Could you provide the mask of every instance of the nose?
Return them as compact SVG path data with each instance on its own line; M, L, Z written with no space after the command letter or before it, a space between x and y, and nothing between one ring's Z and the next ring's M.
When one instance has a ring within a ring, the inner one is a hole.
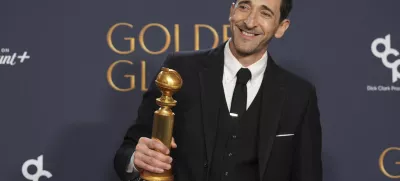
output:
M247 28L251 29L257 26L256 11L251 11L251 12L248 16L244 22L246 24Z

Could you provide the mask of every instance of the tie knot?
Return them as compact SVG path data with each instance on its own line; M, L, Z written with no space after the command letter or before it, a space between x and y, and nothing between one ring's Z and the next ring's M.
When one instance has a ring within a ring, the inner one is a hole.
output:
M251 73L249 69L247 68L242 68L238 71L237 76L237 83L241 84L245 84L249 81L251 77Z

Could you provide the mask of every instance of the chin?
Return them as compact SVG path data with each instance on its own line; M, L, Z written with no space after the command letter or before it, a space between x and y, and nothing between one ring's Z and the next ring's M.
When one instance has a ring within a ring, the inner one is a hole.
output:
M255 49L242 47L236 47L236 50L238 54L243 55L250 55L254 53L255 53Z
M242 55L249 55L255 53L255 52L257 48L258 47L254 47L254 45L247 45L246 43L240 42L235 42L234 40L233 44L236 50L236 52Z

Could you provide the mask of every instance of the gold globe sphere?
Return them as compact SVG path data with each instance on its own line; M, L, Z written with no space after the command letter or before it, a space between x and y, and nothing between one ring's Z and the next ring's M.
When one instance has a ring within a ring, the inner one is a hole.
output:
M155 81L156 84L162 93L161 97L157 99L157 104L161 106L175 106L176 102L172 97L173 94L181 89L183 82L183 81L181 77L177 71L168 68L162 67L162 68Z

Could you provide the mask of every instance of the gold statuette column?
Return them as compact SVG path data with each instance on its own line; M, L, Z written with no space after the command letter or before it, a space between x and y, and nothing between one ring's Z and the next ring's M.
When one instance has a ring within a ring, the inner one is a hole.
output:
M156 103L161 107L156 111L154 112L154 116L152 132L152 139L160 141L169 149L171 148L172 134L173 130L174 118L174 114L170 108L176 105L177 101L172 98L172 95L178 91L179 91L183 83L182 79L178 73L175 70L166 68L163 67L157 77L155 82L162 94L162 96L156 99ZM165 170L162 174L145 171L141 172L141 178L148 181L173 181L172 167L170 170Z

